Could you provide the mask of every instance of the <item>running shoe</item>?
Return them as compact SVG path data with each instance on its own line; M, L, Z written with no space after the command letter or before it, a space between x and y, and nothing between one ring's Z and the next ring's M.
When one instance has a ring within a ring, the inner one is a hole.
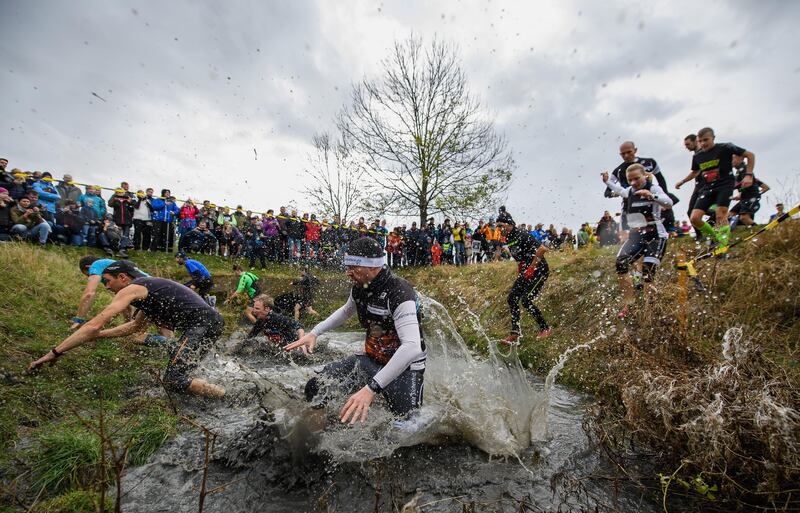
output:
M549 327L542 330L541 329L537 335L537 338L540 339L548 337L552 334L552 328Z
M626 305L618 312L617 317L621 320L623 320L627 318L630 312L629 311L629 305Z
M511 346L520 344L519 343L520 335L516 334L510 334L509 336L504 339L500 340L500 344Z

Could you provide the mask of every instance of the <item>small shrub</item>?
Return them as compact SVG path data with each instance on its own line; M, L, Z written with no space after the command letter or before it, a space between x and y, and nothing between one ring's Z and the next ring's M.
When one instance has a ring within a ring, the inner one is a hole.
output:
M101 458L100 440L95 434L80 428L68 427L57 427L53 432L39 435L40 449L33 459L34 488L39 489L43 488L50 492L54 492L83 487L92 481L98 470L98 464Z

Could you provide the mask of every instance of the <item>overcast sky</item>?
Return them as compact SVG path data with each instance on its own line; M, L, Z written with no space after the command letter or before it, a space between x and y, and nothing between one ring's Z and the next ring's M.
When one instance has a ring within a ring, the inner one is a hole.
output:
M618 147L623 140L634 139L642 156L657 158L671 186L688 172L690 156L682 146L683 136L707 125L715 128L718 142L731 141L756 153L756 175L774 188L765 200L761 220L777 201L800 187L800 164L793 154L800 132L800 1L606 2L397 1L302 2L25 1L0 0L0 57L3 88L0 111L5 126L0 151L15 168L51 171L56 178L69 171L77 180L112 186L126 179L135 188L170 187L175 194L263 210L291 202L303 209L312 207L302 193L304 167L314 133L332 129L334 116L348 100L353 82L375 74L394 41L412 35L457 43L470 85L509 142L518 165L506 203L518 222L542 222L575 227L585 220L597 221L604 209L619 211L618 200L605 200L599 172L619 164ZM685 205L691 190L680 190L679 219L686 218Z

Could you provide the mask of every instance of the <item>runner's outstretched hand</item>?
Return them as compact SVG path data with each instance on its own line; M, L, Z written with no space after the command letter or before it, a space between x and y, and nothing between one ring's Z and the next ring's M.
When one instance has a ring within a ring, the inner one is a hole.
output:
M369 409L375 394L369 387L365 386L360 390L350 397L340 411L341 422L345 424L349 420L351 425L359 420L363 423L366 419Z
M284 347L284 351L290 351L296 348L300 347L306 354L313 353L316 343L317 335L309 332L305 334L300 338L292 343L288 344Z
M608 172L605 171L601 173L602 181L605 183L607 183L609 179L609 175Z
M57 358L55 354L51 351L46 354L42 357L30 363L28 367L28 371L32 371L37 369L47 362L53 362L50 364L54 364Z

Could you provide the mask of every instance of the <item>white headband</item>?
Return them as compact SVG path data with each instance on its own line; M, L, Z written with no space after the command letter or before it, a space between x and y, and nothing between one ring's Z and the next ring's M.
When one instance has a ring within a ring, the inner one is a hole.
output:
M384 262L383 257L376 257L372 258L360 256L352 255L345 255L344 260L344 265L347 266L379 267L382 267Z

